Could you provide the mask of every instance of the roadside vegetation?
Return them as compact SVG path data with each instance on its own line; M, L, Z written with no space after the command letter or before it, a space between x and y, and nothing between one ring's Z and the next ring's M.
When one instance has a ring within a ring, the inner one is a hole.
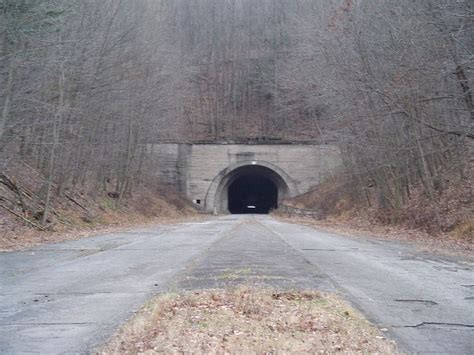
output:
M252 287L241 286L235 289L198 291L179 294L163 294L148 302L131 321L126 324L98 353L103 355L144 353L148 354L169 353L216 354L282 354L309 353L328 354L341 353L364 354L399 354L394 343L386 338L383 333L337 296L316 292L280 292Z
M410 242L427 250L445 252L452 252L472 255L474 248L474 189L472 185L474 178L474 167L472 163L465 171L466 178L461 178L445 173L446 186L436 191L432 199L427 195L421 183L410 186L410 197L395 209L381 206L377 200L378 191L375 186L367 187L362 200L352 188L351 180L346 177L339 176L322 183L313 190L283 203L285 205L295 209L293 213L282 213L278 211L274 214L294 222L306 224L350 235L372 236ZM438 215L432 206L435 202Z
M211 141L306 141L337 146L342 154L341 170L334 176L318 176L328 180L331 192L321 186L322 196L313 200L329 216L333 207L324 205L325 196L348 218L357 218L356 209L369 209L371 220L388 225L406 224L442 238L448 232L463 238L473 234L473 191L465 187L472 179L474 130L473 67L474 29L472 2L453 0L320 0L225 0L149 0L137 1L99 0L0 0L0 163L1 183L12 191L17 176L5 173L24 163L37 169L42 176L36 195L41 202L31 211L24 211L29 195L13 198L0 194L1 209L19 214L29 226L42 230L54 216L54 200L65 195L76 196L84 189L113 195L119 205L143 186L159 186L152 174L161 163L154 158L153 143Z
M353 224L400 227L421 231L431 237L451 241L472 252L474 230L473 163L474 126L473 71L474 26L472 1L448 0L225 0L138 0L0 0L0 250L9 250L78 237L97 230L196 216L195 210L176 194L177 186L163 186L154 173L167 162L157 161L153 145L170 142L187 143L210 141L306 142L336 146L342 155L340 171L332 176L319 176L315 181L327 180L314 191L287 203L318 212L318 219ZM282 293L244 288L233 290L158 296L101 352L105 353L188 352L296 353L301 352L394 353L397 349L359 315L334 296L315 293Z
M39 170L23 162L12 165L4 173L0 174L0 251L5 251L23 249L41 244L81 238L101 232L109 232L142 226L153 223L168 223L191 219L199 217L195 209L184 199L170 189L161 189L160 185L142 184L135 186L133 194L128 194L119 200L115 193L113 181L108 182L103 188L97 188L94 184L86 183L71 189L66 189L58 194L56 189L50 201L50 212L46 220L42 223L42 214L44 210L43 194L45 177Z

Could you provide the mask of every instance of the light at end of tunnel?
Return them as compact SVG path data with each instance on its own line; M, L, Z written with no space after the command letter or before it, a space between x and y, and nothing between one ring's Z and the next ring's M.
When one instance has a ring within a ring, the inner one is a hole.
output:
M252 161L252 165L256 165L258 163L256 161Z

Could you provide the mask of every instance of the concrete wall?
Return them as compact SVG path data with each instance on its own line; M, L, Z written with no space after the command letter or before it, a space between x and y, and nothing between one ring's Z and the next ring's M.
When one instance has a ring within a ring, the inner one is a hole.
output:
M255 164L267 167L275 171L288 184L290 197L307 192L332 172L340 163L340 155L338 149L334 146L329 145L295 144L160 144L150 146L154 153L157 174L163 184L175 187L192 201L201 201L200 206L209 211L213 211L216 204L215 199L220 197L214 196L223 193L219 186L227 174L231 172L233 168L250 164Z
M180 191L185 192L185 187L182 183L186 181L181 178L181 173L185 171L186 161L180 160L180 144L150 144L148 148L153 155L153 166L156 167L156 172L161 184L172 186Z

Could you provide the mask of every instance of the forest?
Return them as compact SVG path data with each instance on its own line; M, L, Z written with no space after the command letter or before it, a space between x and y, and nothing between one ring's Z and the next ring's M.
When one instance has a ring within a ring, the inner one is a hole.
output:
M248 139L316 142L336 144L342 152L343 164L323 198L335 201L328 209L335 208L342 194L359 207L374 207L383 212L388 223L401 220L403 207L417 194L421 194L428 207L434 229L447 230L467 221L466 217L444 224L441 200L444 193L456 186L466 185L473 176L474 120L473 83L474 45L474 4L468 0L166 0L0 0L0 182L12 186L11 174L3 174L21 161L38 170L44 177L40 191L42 211L38 223L46 224L52 196L59 196L86 185L95 192L111 182L119 199L131 194L141 184L154 183L149 144L164 142L235 141ZM464 205L472 213L473 193L472 188L461 191ZM0 202L11 210L19 209L18 202L0 197Z

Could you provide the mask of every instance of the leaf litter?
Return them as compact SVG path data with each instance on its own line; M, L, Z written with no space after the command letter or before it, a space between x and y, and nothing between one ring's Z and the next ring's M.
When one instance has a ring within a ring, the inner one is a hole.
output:
M147 303L135 317L121 328L97 354L175 354L179 353L206 354L269 354L312 353L327 354L340 353L363 354L399 354L395 343L345 302L335 295L313 291L280 292L270 289L246 286L241 286L222 290L208 290L191 292L162 294Z

